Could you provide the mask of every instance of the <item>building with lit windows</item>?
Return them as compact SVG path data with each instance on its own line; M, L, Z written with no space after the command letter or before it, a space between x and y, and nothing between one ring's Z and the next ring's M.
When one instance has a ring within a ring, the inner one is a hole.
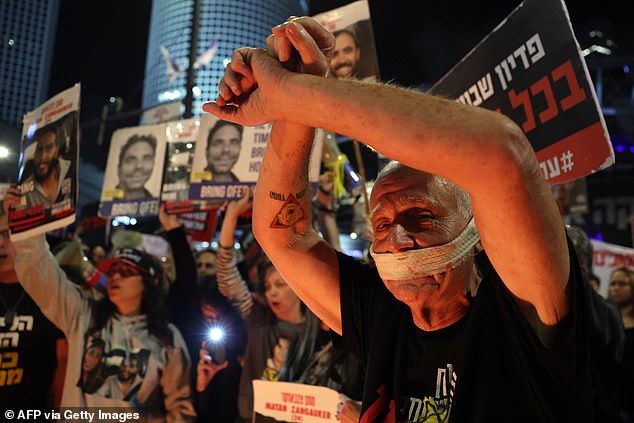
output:
M200 25L198 41L198 55L202 54L210 45L215 38L219 38L219 45L215 56L210 64L198 69L194 90L193 115L198 117L203 103L215 99L217 95L217 86L233 50L243 46L264 46L264 41L271 31L271 27L280 23L292 15L301 15L307 13L300 0L200 0ZM163 103L185 99L190 42L192 31L192 18L194 11L194 0L154 0L152 10L149 34L144 89L142 107L147 108ZM173 58L177 68L183 69L174 80L170 83L160 46L164 46Z
M0 5L0 121L20 129L23 115L46 100L55 35L59 5L59 0L1 0Z

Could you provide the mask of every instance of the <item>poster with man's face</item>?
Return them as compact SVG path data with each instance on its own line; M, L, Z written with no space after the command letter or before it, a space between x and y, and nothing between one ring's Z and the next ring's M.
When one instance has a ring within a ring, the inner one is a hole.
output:
M157 215L163 172L163 160L165 156L166 134L166 128L165 124L118 129L112 136L106 168L99 213L100 216L146 216Z
M378 64L373 33L371 24L369 7L366 0L362 0L314 16L317 21L335 36L335 48L330 67L330 75L339 78L354 78L358 79L371 78L379 78Z
M242 198L246 193L249 187L255 186L271 131L272 123L253 127L246 127L226 121L221 120L209 114L203 114L200 119L200 125L196 142L190 181L189 199L195 201L211 201ZM315 142L310 162L309 179L312 183L317 183L321 150L321 142Z
M79 97L80 89L79 84L53 97L34 110L25 115L23 121L22 143L19 167L18 186L22 194L21 204L10 212L10 225L13 239L22 239L40 233L66 226L74 221L77 201L78 121Z

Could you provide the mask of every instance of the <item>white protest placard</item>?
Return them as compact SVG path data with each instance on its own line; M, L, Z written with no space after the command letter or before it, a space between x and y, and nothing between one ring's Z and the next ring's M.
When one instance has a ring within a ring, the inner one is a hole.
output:
M274 382L263 380L253 380L254 404L254 422L291 422L314 423L339 422L339 414L343 406L343 401L338 392L325 387L283 382Z
M367 0L362 0L313 16L315 20L335 35L335 49L331 64L331 72L338 77L352 77L360 79L371 77L375 78L379 76L377 56Z
M265 150L268 143L272 127L271 123L253 127L247 127L221 120L209 114L203 114L200 119L200 126L196 143L190 181L189 199L195 201L231 200L243 197L249 188L256 184ZM322 146L321 137L316 137L310 160L309 181L312 185L316 186L318 180Z
M75 221L78 192L77 172L79 144L79 111L80 85L76 83L73 87L58 94L24 116L23 123L21 153L19 165L18 186L22 194L20 205L9 212L9 223L12 239L18 240L66 226Z
M103 217L124 215L141 217L157 215L160 196L166 145L166 124L125 128L115 131L112 136L107 162L99 212L99 216Z
M614 270L620 267L627 267L634 270L634 249L626 247L595 240L591 240L593 248L593 271L600 279L600 287L599 291L602 296L607 297L610 275Z

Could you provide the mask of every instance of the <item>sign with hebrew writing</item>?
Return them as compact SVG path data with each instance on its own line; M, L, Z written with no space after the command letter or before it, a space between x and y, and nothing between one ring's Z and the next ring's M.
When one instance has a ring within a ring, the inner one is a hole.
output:
M275 382L263 380L253 380L254 404L254 417L253 422L257 423L272 422L295 422L312 423L339 422L339 414L343 406L343 399L337 391L324 387L285 382Z
M430 93L456 99L460 102L501 112L512 119L522 128L535 150L543 175L549 184L559 184L577 179L614 164L614 156L603 116L584 60L575 37L564 2L560 0L525 0L500 24L437 83L431 88Z

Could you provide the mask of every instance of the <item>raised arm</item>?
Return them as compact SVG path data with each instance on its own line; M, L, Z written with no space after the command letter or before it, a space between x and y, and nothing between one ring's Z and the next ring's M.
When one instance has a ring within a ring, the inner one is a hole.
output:
M311 225L311 195L308 183L308 166L314 133L312 127L285 121L275 121L258 180L254 204L253 228L256 238L278 270L306 305L323 321L334 330L341 333L338 264L334 250L320 238ZM267 39L268 54L277 56L285 62L285 66L304 72L320 75L325 75L329 62L325 55L329 55L334 44L332 36L312 20L301 18L292 20L289 24L275 29L275 34ZM220 102L224 99L231 99L237 86L248 92L251 75L245 66L249 58L234 54L235 72L228 71L219 88L221 93Z
M567 282L569 273L569 258L563 225L555 203L539 168L534 152L521 130L510 120L498 113L388 85L348 80L339 80L289 72L261 49L242 52L245 62L253 72L253 78L257 83L249 93L229 100L239 105L207 103L205 110L223 119L252 123L284 120L313 127L322 127L360 140L385 155L413 168L442 176L454 182L470 194L474 217L489 258L511 292L535 308L541 321L546 324L557 323L568 310ZM279 151L280 158L285 162L293 158L289 153Z
M13 243L16 251L15 270L18 280L25 290L29 294L45 316L63 332L67 333L71 330L73 325L79 324L79 316L83 313L89 313L88 301L83 297L78 286L71 282L60 267L51 252L43 234ZM19 205L21 193L13 187L8 189L3 200L2 206L7 214L10 208Z
M182 313L186 313L196 302L196 281L197 277L196 266L196 262L182 225L179 223L177 215L165 213L164 206L159 207L159 220L163 228L166 232L167 238L173 255L176 277L172 284L170 285L166 301L170 314L170 319L178 319Z
M243 319L246 319L250 314L253 307L253 298L246 283L238 271L235 260L234 249L235 236L234 235L239 215L251 208L251 198L250 193L237 201L230 201L227 205L224 216L219 237L219 246L216 263L218 288L221 293L230 300L232 304L240 313Z

